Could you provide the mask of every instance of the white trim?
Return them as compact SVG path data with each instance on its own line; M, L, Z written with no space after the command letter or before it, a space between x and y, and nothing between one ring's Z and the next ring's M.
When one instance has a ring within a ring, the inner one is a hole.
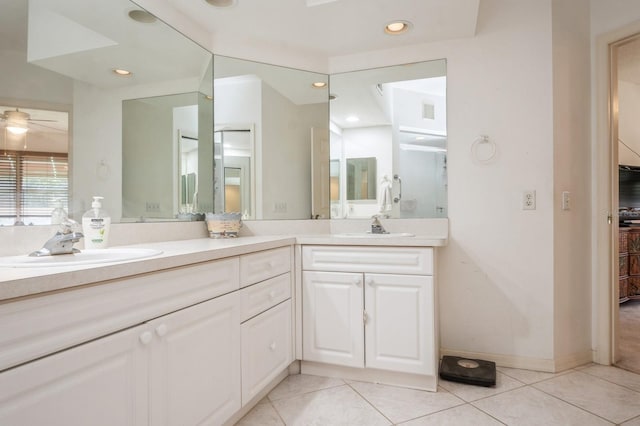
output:
M301 361L301 374L305 374L359 381L384 384L436 392L438 378L437 373L434 375L422 375L383 370L368 368L357 368L307 361Z
M610 143L609 87L610 83L609 72L609 45L640 32L640 22L636 22L597 37L594 43L594 59L592 63L592 143L591 151L592 163L592 236L592 323L593 361L600 364L611 365L613 360L615 332L614 325L614 304L618 301L613 296L613 253L615 245L613 240L612 226L608 224L607 218L610 213L617 220L612 204L612 187L611 182L614 144Z
M481 359L495 362L499 366L504 367L547 372L555 372L556 364L553 359L535 358L523 357L511 355L495 354L463 351L441 348L440 352L441 356L447 355L475 359Z

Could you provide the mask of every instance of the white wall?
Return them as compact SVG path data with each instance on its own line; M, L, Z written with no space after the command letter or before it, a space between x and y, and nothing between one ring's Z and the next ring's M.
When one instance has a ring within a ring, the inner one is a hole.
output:
M553 120L551 13L551 1L483 0L480 6L477 37L440 42L387 51L333 58L330 64L331 72L335 72L439 58L447 58L448 159L450 244L439 253L439 307L441 346L445 351L487 354L505 364L535 366L552 369L554 320L553 287ZM485 165L476 163L470 154L471 145L480 134L486 134L496 143L498 152L494 161ZM529 189L537 190L537 211L521 210L521 192Z
M582 0L553 0L552 8L553 59L554 187L553 196L554 218L554 357L557 368L561 369L591 361L591 273L589 265L591 236L590 227L591 210L590 165L590 41L590 15ZM570 209L565 211L562 207L562 194L565 190L570 192Z
M619 120L618 125L619 139L625 143L619 142L618 151L619 164L627 165L640 166L640 156L636 153L640 153L640 127L637 123L640 116L640 85L625 81L619 81L618 86Z

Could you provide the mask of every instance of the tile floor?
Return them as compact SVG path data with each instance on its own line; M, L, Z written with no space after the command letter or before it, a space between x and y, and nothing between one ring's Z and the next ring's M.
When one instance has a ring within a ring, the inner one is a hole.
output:
M241 426L294 425L350 425L391 425L424 426L428 425L447 426L523 425L566 426L611 425L640 426L640 375L617 368L592 364L556 374L498 367L497 384L490 389L440 380L438 392L426 392L410 389L353 381L306 375L290 375L236 424Z

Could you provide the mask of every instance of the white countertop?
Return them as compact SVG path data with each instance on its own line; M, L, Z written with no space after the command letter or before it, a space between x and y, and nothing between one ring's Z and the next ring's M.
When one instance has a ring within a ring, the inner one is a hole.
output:
M0 301L13 298L26 296L105 281L146 273L244 254L255 251L264 250L295 244L295 238L287 236L253 236L230 239L213 239L207 238L132 245L127 247L141 247L161 250L162 254L152 257L128 261L83 265L28 268L14 268L6 267L0 268Z
M131 245L126 247L150 248L160 250L162 254L147 258L119 262L82 265L29 268L20 268L0 267L0 301L33 295L122 278L134 275L141 274L203 262L295 244L338 245L414 246L443 246L447 244L447 237L431 236L393 237L349 237L326 234L295 236L249 236L230 239L217 239L203 238Z

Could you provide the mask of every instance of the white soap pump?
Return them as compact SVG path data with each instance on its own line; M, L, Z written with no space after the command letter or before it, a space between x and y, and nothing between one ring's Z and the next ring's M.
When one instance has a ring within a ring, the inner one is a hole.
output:
M97 249L106 248L108 245L108 241L111 219L108 213L102 209L102 201L103 197L99 196L94 196L93 201L91 205L91 209L84 213L82 220L84 239L84 245L85 249Z

